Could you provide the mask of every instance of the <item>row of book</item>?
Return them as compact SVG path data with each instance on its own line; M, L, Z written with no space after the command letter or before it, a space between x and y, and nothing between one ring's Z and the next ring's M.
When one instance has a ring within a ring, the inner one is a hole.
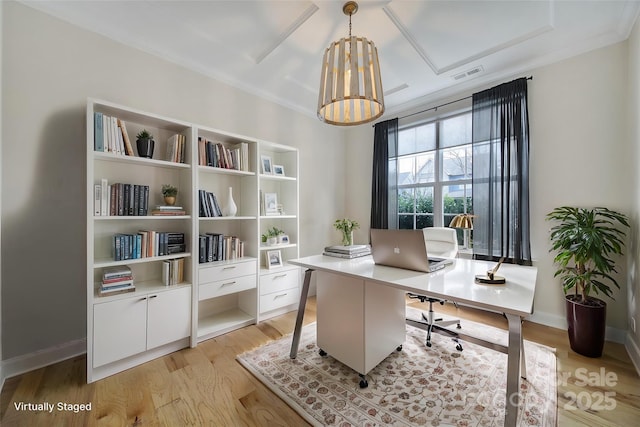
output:
M371 254L371 249L370 245L351 245L349 246L329 246L324 248L323 255L341 258L349 259L361 257L366 256Z
M102 179L100 184L94 185L94 216L144 216L148 215L149 185L142 185L126 183L120 183L108 184L108 179Z
M113 256L115 261L169 255L186 252L184 233L176 232L163 232L146 230L142 230L134 234L128 234L118 233L113 236Z
M235 236L225 236L219 233L207 233L205 234L199 235L199 263L203 263L227 260L231 260L244 257L244 242Z
M98 152L108 152L119 155L135 156L126 127L125 122L117 118L98 112L94 112L94 150Z
M244 142L237 144L233 148L229 148L219 142L209 141L202 137L198 137L198 143L199 165L238 170L245 171L249 171L249 147L248 143Z
M186 137L181 134L176 134L171 137L167 140L166 160L168 161L180 163L185 163L186 157Z
M214 193L203 190L198 190L199 200L199 217L219 217L223 216L222 210Z
M133 280L133 275L129 266L115 266L106 268L103 271L102 281L97 293L101 296L112 295L127 292L131 292L135 290L135 286Z
M162 263L162 281L165 286L170 286L178 284L184 281L184 258L176 258L178 259L164 260Z

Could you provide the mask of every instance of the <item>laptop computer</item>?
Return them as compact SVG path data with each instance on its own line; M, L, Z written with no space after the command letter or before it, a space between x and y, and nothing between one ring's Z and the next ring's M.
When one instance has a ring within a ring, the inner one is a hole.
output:
M445 258L428 257L426 244L424 238L423 230L393 229L370 229L372 255L375 264L423 272L429 273L442 269L447 265L453 263L453 260Z

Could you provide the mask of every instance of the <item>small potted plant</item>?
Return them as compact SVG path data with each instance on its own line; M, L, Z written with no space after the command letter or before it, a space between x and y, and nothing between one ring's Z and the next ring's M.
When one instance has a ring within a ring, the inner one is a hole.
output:
M278 243L278 238L280 235L284 235L284 231L279 229L278 228L274 226L275 227L268 228L264 234L262 234L262 241L268 245L269 246L274 245Z
M152 136L146 129L144 129L138 133L136 137L137 139L136 143L138 151L139 157L152 158L153 156L154 147L155 143Z
M175 204L178 191L177 187L168 184L164 184L162 187L162 192L164 199L166 205L172 206Z
M630 226L627 217L623 214L601 207L591 209L570 207L558 207L548 214L546 219L557 223L550 231L551 251L557 251L553 261L558 267L553 277L560 277L565 295L569 339L572 350L585 356L592 357L601 357L604 344L606 323L606 302L589 294L593 291L596 295L600 292L613 299L610 285L620 288L613 275L616 271L613 255L622 255L625 234L623 229ZM567 294L573 288L575 293Z
M357 221L346 218L335 221L333 225L337 230L341 231L342 235L342 246L349 246L353 245L353 230L357 229L360 227Z

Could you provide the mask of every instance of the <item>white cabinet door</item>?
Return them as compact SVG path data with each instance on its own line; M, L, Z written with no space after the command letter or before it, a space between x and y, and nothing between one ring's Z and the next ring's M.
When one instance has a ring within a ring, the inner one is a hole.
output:
M93 358L93 366L97 367L145 351L146 335L147 297L141 296L94 305Z
M182 287L177 289L149 295L148 300L148 310L146 348L150 349L190 336L191 330L191 287Z

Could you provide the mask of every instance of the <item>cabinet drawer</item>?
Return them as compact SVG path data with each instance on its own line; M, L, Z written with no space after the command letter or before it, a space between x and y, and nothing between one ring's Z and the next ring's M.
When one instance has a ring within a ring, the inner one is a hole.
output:
M211 283L203 284L199 286L199 300L207 299L251 289L256 287L256 274L247 276L232 278L225 280L216 281Z
M282 291L276 292L269 294L260 296L260 312L262 313L293 304L299 303L299 290L296 286L296 288L288 289Z
M260 295L264 295L284 290L298 287L299 283L299 270L289 270L260 276Z
M250 260L252 261L225 264L208 267L201 267L199 271L199 284L201 284L225 280L236 277L244 276L256 273L256 260Z

